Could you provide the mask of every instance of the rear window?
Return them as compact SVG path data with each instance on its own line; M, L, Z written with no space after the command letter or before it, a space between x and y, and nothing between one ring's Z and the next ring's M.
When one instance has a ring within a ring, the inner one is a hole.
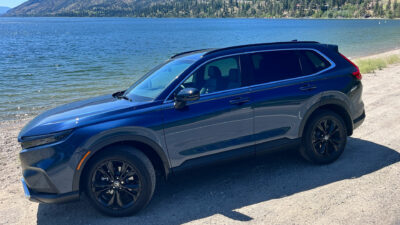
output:
M327 68L331 65L326 59L316 52L311 50L301 50L300 53L300 60L302 68L304 75L309 75L323 70Z
M258 84L300 77L313 74L328 68L330 64L326 59L314 51L310 50L282 50L280 51L273 51L251 54L250 59L253 69L254 79L254 83Z
M252 62L254 74L254 80L256 84L271 82L280 80L293 78L298 77L303 75L300 64L298 54L293 50L288 50L286 51L273 51L261 53L252 54L250 57Z

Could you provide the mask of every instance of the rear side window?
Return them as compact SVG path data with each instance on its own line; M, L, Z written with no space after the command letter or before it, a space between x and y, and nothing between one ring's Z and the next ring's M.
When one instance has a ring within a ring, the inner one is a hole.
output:
M329 67L330 63L323 57L314 51L310 50L281 50L279 51L273 51L251 54L249 57L253 68L254 80L254 84L259 84L299 77L314 74Z
M260 53L253 54L249 57L252 62L254 75L254 80L256 84L271 82L280 80L293 78L298 77L303 75L298 55L294 50L287 50L283 51L272 51Z
M311 50L303 50L299 51L300 55L299 54L302 70L304 74L304 75L308 75L316 73L323 70L327 68L331 65L326 59L316 52Z

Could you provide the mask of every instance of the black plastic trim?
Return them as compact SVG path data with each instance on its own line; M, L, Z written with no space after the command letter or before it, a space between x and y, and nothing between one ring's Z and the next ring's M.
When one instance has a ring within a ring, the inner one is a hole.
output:
M337 99L332 98L326 99L326 97L322 97L324 98L322 99L311 107L304 116L301 122L299 129L299 137L302 137L302 135L308 120L312 114L313 113L321 107L327 105L336 105L344 109L349 117L350 118L351 118L348 107L344 102ZM351 129L350 130L349 135L351 135L354 129L354 127L352 121L348 121L351 123Z
M256 145L256 155L261 155L263 154L281 150L283 149L287 149L297 147L301 145L301 138L292 139L284 138L283 138L275 140L261 143L260 143Z
M63 194L41 194L43 193L37 194L32 194L31 192L30 198L29 200L31 201L43 203L61 203L75 201L79 200L79 192L77 191L73 192L71 192Z
M212 165L219 164L227 163L228 162L246 158L250 158L255 156L261 154L274 151L287 149L298 145L302 142L300 138L294 139L282 138L279 139L263 143L242 148L232 150L210 155L188 160L179 166L172 168L173 173L178 173L193 169L199 168Z
M79 192L77 191L67 193L59 194L38 193L36 193L28 187L24 179L23 177L21 181L23 186L25 197L29 199L30 201L42 203L61 203L79 200Z
M110 145L122 142L140 142L149 146L155 151L162 161L165 175L167 179L171 171L170 164L166 154L160 146L150 139L146 137L138 135L126 133L118 133L118 132L106 136L99 140L95 143L87 148L92 152L87 160L86 159L82 165L81 169L76 171L74 175L73 190L79 190L80 180L83 171L87 163L95 154L97 152L107 146Z
M353 120L353 129L355 129L359 127L363 122L364 121L366 116L365 111L365 109L362 114L357 118Z

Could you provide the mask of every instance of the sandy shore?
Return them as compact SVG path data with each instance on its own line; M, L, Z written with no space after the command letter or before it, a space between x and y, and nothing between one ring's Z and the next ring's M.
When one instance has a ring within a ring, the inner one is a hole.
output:
M362 57L352 58L353 59L367 59L378 58L382 58L392 55L400 55L400 49L392 49L394 50L387 51L382 53L374 54Z
M363 97L366 107L367 118L363 125L350 137L345 152L339 160L331 165L321 166L311 165L304 161L294 152L288 151L230 165L223 166L176 177L168 182L160 181L154 197L149 206L136 216L127 218L107 218L100 215L90 207L85 199L79 202L57 205L49 205L30 202L24 198L20 180L21 175L18 157L20 147L16 139L19 131L29 119L0 122L0 202L0 224L168 224L237 224L245 222L253 224L400 224L400 131L400 100L400 63L375 73L363 75L364 93ZM389 52L367 57L378 57L389 54L400 54L400 49Z

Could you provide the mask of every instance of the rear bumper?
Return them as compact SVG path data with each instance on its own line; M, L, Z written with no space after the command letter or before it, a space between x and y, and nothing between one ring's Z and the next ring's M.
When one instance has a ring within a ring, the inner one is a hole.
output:
M67 193L61 194L52 194L40 193L36 193L31 190L30 190L25 181L23 177L21 180L25 195L25 197L31 201L35 202L46 203L60 203L78 200L79 198L79 191Z
M353 129L355 129L359 127L364 121L366 116L365 113L365 109L362 114L357 118L353 120Z

